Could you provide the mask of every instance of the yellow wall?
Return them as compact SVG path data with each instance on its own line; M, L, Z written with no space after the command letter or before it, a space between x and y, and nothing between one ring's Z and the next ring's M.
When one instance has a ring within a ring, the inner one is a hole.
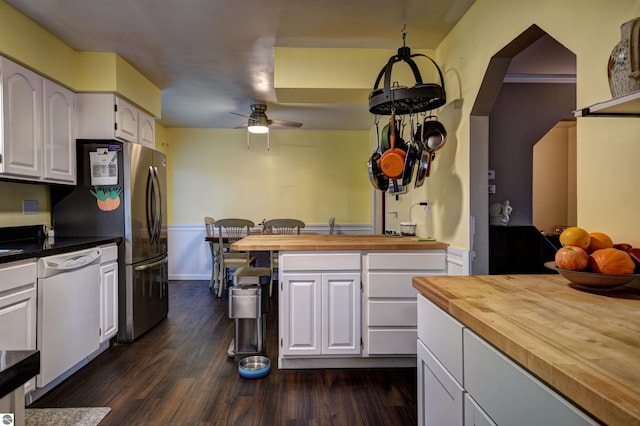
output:
M44 185L8 182L0 181L0 227L35 225L42 224L51 225L50 210L50 200L48 188ZM39 202L38 214L22 215L22 200L35 200Z
M371 193L366 164L369 153L369 131L330 131L270 130L271 149L267 152L266 135L251 135L250 148L247 148L247 130L226 130L167 128L168 190L170 195L169 224L200 224L207 215L217 219L225 217L240 217L250 219L257 223L266 218L287 217L298 218L310 224L326 223L332 215L338 223L353 224L371 223Z
M436 237L462 248L470 248L469 206L469 163L474 160L469 157L470 135L469 116L490 59L497 52L530 26L536 24L575 54L577 58L577 106L584 106L611 98L607 78L607 63L609 54L620 38L619 28L622 23L640 15L640 3L636 0L618 0L605 2L601 0L478 0L437 49L437 60L444 72L450 102L460 98L461 110L449 124L449 132L455 136L455 156L445 170L437 170L430 179L430 187L443 188L445 192L458 193L457 185L461 185L460 215L453 200L449 200L434 218L435 226L441 230ZM640 133L640 120L636 118L579 118L577 124L577 196L578 226L609 233L615 241L626 241L640 246L640 223L637 219L637 213L640 209L640 198L634 185L637 160L640 156L640 145L637 140Z

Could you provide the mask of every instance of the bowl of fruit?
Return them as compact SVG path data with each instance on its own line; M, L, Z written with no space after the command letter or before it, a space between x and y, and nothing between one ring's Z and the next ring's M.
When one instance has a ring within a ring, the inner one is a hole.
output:
M625 285L640 277L640 250L626 243L614 244L609 236L601 232L588 232L582 228L576 227L569 227L560 234L560 241L563 246L555 253L555 261L545 263L546 267L556 271L566 279L577 286L589 289L609 289Z

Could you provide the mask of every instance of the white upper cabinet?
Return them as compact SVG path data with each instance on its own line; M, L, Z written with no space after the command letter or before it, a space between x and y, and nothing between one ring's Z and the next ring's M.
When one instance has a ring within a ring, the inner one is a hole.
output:
M42 147L43 143L42 124L42 91L43 77L5 58L1 58L0 72L2 73L2 114L3 123L2 142L0 172L11 177L32 179L40 179L42 175Z
M138 135L139 143L148 147L155 148L155 121L153 117L147 114L142 111L139 111L138 118Z
M78 97L78 139L115 139L127 142L138 143L155 148L155 123L152 117L116 95L107 93L80 93Z
M76 118L75 109L75 93L57 84L45 79L44 84L44 163L43 173L46 181L58 181L76 184L76 160L75 137Z
M72 184L76 184L75 141L75 93L43 77L32 71L5 58L0 58L0 74L2 75L0 91L2 103L0 149L1 158L0 167L0 174L11 179Z

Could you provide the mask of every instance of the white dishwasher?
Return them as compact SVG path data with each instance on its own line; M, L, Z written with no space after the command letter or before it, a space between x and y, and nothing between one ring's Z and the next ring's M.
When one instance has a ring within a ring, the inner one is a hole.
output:
M36 382L38 388L44 387L59 377L99 348L100 300L100 271L101 249L97 247L90 249L41 258L38 262L37 338L37 348L41 354L41 368Z

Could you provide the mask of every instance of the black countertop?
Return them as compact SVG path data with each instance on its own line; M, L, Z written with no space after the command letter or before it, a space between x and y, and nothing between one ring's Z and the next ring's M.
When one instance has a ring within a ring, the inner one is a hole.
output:
M0 228L0 250L12 250L5 253L0 253L0 264L20 260L38 257L43 257L91 248L96 246L115 242L118 243L123 239L119 237L61 237L47 238L42 231L42 225L35 226L8 228Z
M40 352L35 350L23 351L0 350L0 397L1 399L21 386L33 377L40 373Z

